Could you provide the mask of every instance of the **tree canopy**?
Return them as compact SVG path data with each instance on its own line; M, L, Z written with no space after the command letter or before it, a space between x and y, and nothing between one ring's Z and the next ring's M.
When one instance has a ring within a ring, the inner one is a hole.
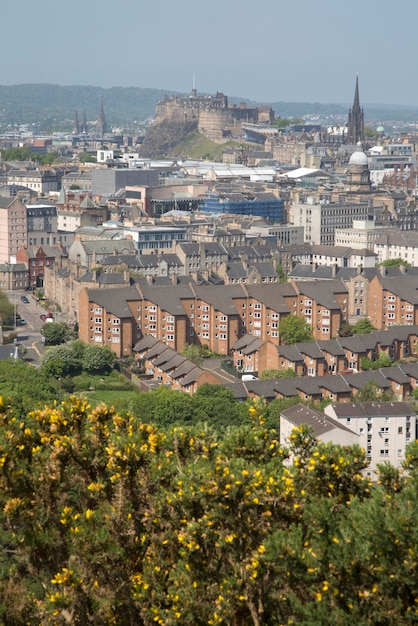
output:
M363 334L375 331L376 330L371 321L367 318L363 318L356 322L356 323L352 328L352 332L354 335L359 334Z
M280 321L279 331L281 343L289 345L301 342L312 341L314 340L311 329L303 317L301 317L294 315L289 315Z
M381 263L382 266L387 267L402 267L400 266L408 267L412 267L411 263L410 263L406 260L402 258L390 258L392 259L387 259Z
M66 324L62 322L49 322L44 325L42 329L42 333L45 338L45 345L58 345L66 342L74 338L74 331Z

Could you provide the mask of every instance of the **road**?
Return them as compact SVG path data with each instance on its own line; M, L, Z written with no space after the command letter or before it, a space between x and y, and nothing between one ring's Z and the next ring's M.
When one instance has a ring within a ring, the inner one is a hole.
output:
M35 364L38 364L44 350L41 330L44 324L39 316L47 311L37 302L33 292L27 292L23 291L5 291L10 302L16 306L16 311L22 318L26 320L27 324L23 326L19 325L15 328L18 336L18 342L26 347L27 351L25 359ZM24 295L30 300L28 304L21 302L21 296Z

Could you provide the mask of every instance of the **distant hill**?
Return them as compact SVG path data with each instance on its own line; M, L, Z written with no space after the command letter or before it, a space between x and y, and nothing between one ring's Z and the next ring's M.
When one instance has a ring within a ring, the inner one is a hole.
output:
M154 89L131 87L126 88L116 87L108 89L90 86L64 86L45 84L25 84L27 85L0 86L0 124L41 123L43 128L53 127L68 122L71 126L77 109L80 122L85 109L88 123L97 119L101 97L102 95L106 119L110 124L123 125L130 124L135 121L144 121L154 116L156 103L168 94L173 92Z
M156 89L133 87L115 87L108 89L91 86L65 86L46 84L22 84L24 85L0 86L0 123L3 127L8 124L41 123L43 130L66 126L71 129L76 109L80 120L84 109L88 121L93 122L97 118L101 96L103 96L104 109L107 121L113 125L129 126L135 121L141 122L154 117L156 103L165 96L174 92ZM270 103L276 114L282 117L303 117L307 115L317 115L321 117L336 115L346 115L350 105L315 103L275 102ZM390 120L417 121L418 115L416 107L374 104L370 105L363 104L366 122ZM229 96L230 102L237 103L244 101L251 105L261 104L246 99Z

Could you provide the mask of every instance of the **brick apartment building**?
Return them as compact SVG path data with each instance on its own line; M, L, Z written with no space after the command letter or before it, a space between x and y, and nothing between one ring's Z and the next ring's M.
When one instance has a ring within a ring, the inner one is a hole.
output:
M247 333L262 341L269 341L277 346L280 342L279 323L286 316L292 313L303 315L309 320L315 336L325 338L336 336L343 319L343 297L346 292L341 281L324 281L313 286L307 283L302 284L299 292L299 284L270 284L198 285L189 279L184 282L176 278L154 281L149 277L128 288L82 289L79 301L79 314L80 336L86 342L107 344L119 355L127 353L133 346L135 340L149 334L163 341L174 350L182 351L186 344L194 343L208 347L211 351L226 355L230 353L236 341ZM105 321L114 320L106 332Z

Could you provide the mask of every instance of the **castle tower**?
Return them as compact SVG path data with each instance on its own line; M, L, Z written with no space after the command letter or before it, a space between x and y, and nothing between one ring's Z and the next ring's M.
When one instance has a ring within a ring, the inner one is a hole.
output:
M360 106L359 96L358 75L356 80L354 100L352 108L349 110L347 128L347 136L346 143L350 145L356 145L360 141L364 141L364 114L363 110Z
M74 133L78 135L80 132L80 127L79 123L78 114L77 110L75 110L74 128Z
M103 101L103 97L102 95L100 102L99 114L96 126L96 132L97 136L103 138L107 131L107 126L104 112Z

